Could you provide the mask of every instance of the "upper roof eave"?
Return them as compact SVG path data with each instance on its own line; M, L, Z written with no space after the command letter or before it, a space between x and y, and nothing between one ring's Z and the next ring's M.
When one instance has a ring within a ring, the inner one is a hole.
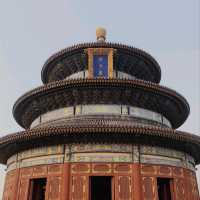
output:
M50 64L54 62L58 59L64 56L65 55L69 55L76 52L89 48L113 48L115 49L124 51L129 52L129 54L141 56L146 60L147 60L152 63L152 65L155 69L157 73L156 74L155 81L153 82L159 83L161 78L161 70L159 65L157 61L149 54L143 50L130 46L118 43L104 42L92 42L88 43L83 43L74 45L66 48L52 55L45 63L43 67L41 72L41 76L43 83L47 83L49 82L48 78L48 74L52 67L54 67L55 66Z

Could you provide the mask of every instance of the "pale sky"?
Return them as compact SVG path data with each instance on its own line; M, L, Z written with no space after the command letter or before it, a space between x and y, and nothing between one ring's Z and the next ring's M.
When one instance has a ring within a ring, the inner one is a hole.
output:
M81 42L95 41L95 30L97 26L102 26L106 28L108 33L107 41L120 42L143 49L148 52L159 62L162 72L161 84L174 89L186 97L191 107L191 113L187 121L178 129L197 134L200 134L200 105L199 107L200 96L200 4L199 0L169 0L165 1L159 0L153 0L149 1L141 0L103 0L99 1L93 0L62 0L56 1L42 0L0 0L0 89L1 93L0 104L0 136L22 130L13 119L12 114L12 107L15 101L25 92L42 84L40 76L42 66L48 57L59 50L68 46ZM4 172L4 168L1 164L0 169L0 199L2 194Z

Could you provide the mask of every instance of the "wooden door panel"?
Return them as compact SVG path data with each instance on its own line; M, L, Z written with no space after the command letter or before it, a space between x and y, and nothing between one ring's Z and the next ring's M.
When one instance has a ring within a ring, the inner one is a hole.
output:
M71 200L88 200L88 191L87 193L88 187L88 177L84 176L72 176L71 195Z
M130 176L115 176L116 189L115 192L115 199L118 200L131 200L132 198L132 177Z

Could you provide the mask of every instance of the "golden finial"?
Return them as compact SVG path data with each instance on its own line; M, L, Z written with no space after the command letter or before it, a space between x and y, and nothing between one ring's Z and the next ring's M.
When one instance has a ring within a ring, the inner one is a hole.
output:
M100 42L105 42L106 38L106 29L102 28L103 27L99 27L96 29L96 33L97 41Z

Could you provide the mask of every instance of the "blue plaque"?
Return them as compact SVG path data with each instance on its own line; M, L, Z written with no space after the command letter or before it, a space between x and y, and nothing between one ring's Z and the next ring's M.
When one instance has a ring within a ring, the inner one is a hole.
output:
M103 78L108 78L108 55L94 55L93 58L93 74L94 78L102 77Z

